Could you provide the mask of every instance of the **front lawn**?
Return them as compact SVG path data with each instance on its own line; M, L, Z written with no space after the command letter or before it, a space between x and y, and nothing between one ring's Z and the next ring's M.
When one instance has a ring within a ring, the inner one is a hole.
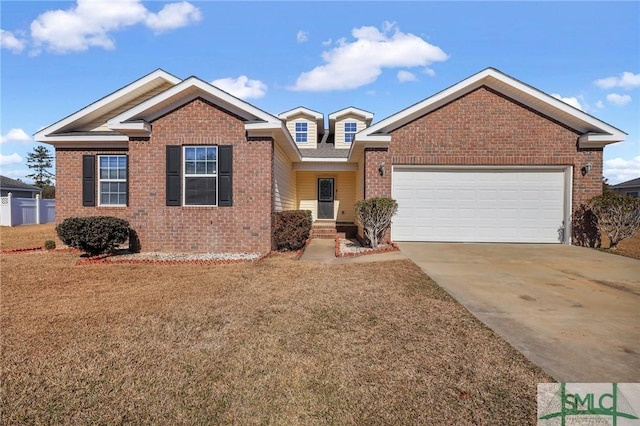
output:
M254 264L212 265L76 265L78 254L35 252L1 255L2 285L0 316L2 367L1 390L2 424L76 424L80 423L187 424L531 424L536 422L536 383L552 380L460 306L409 261L328 265L302 263L278 254Z

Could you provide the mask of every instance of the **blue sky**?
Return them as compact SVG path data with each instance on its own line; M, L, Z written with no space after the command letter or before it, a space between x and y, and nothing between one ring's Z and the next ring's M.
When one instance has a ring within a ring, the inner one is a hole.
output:
M301 105L326 114L351 105L373 112L375 122L432 95L487 67L494 67L549 94L555 96L628 133L626 141L605 147L605 175L612 184L640 176L640 2L227 2L110 0L48 1L0 1L1 54L0 173L27 181L26 155L35 147L32 134L160 67L180 78L196 75L275 115Z

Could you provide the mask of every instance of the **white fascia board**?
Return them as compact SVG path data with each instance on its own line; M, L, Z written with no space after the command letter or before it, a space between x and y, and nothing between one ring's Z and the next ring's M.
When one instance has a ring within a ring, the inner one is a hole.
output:
M99 100L63 119L49 126L42 129L33 136L35 140L44 142L43 138L47 135L51 134L81 118L107 105L117 99L138 89L156 79L161 78L174 85L178 84L181 80L163 70L159 69L126 86Z
M302 157L299 149L293 140L288 130L282 121L278 120L277 122L257 123L249 123L245 124L245 129L248 137L272 137L275 143L278 143L284 150L292 161L300 161Z
M355 142L374 142L387 143L391 142L391 135L384 134L364 135L358 136L356 133Z
M495 69L488 68L442 91L387 118L364 130L361 137L365 138L377 133L387 133L398 128L411 121L440 107L467 93L485 85L518 101L536 110L536 106L526 100L533 98L546 104L585 123L587 127L598 129L598 133L616 135L625 134L620 130L565 103L533 87L515 79ZM513 89L506 92L496 81Z
M94 136L86 135L63 135L59 136L53 135L55 136L47 136L45 140L41 140L44 142L53 144L57 142L122 142L128 142L129 138L125 135L115 135L111 136L105 135L98 135Z
M128 123L115 123L108 125L109 129L122 133L128 136L149 136L151 133L152 127L149 123L145 122L130 122Z
M366 120L370 120L373 119L373 113L360 109L353 107L348 107L330 114L329 119L334 121L338 118L345 115L352 114L357 115L362 117Z
M328 172L351 171L357 171L358 166L357 163L348 163L342 162L338 163L334 162L297 162L293 164L293 171L317 171Z
M500 88L492 86L491 79L497 80L511 87L524 94L534 98L549 105L558 110L570 115L594 128L598 129L598 133L616 137L615 135L622 135L622 138L617 141L624 140L625 133L611 125L567 104L560 100L527 84L506 75L494 69L489 69L482 72L483 75L481 83L501 92ZM533 105L529 105L525 99L515 97L517 100L534 109L539 110ZM512 95L512 93L506 93L506 95ZM488 80L485 83L484 79Z
M245 130L250 131L269 130L273 130L282 129L282 124L279 120L278 122L254 122L245 124Z
M388 148L390 144L391 140L391 135L375 135L368 137L363 137L362 134L359 138L357 133L356 138L351 146L347 157L350 161L354 161L359 159L363 152L367 148Z
M348 162L348 158L328 158L308 157L304 157L299 161L304 162L309 162L328 163L332 162L335 163L346 163Z
M108 125L125 122L143 115L145 111L165 102L172 105L171 98L190 88L196 88L204 94L212 97L216 104L225 108L247 119L258 119L267 122L280 122L277 118L237 98L206 82L195 77L191 77L178 84L134 107L124 112L108 121ZM198 96L194 95L187 98L192 99Z
M617 135L605 134L600 134L588 133L580 136L578 140L580 148L601 148L609 144L610 144L622 141L625 139L625 134L619 131Z
M97 148L105 149L114 148L127 148L129 143L129 139L127 136L123 136L124 139L117 140L112 137L107 139L101 139L99 140L95 138L91 139L84 138L81 140L71 140L68 138L61 138L57 140L48 140L42 143L52 144L56 148L96 149Z
M289 117L299 114L304 114L312 117L317 120L323 120L325 116L321 113L301 106L285 112L278 114L278 118L287 120L286 119Z

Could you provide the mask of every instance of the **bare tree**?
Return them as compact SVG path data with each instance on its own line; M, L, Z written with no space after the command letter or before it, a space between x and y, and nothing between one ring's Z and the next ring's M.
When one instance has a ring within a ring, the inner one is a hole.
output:
M589 203L592 211L598 219L598 224L602 230L606 233L610 241L610 249L615 250L620 242L633 236L640 228L640 198L609 192L600 196L594 197Z
M376 248L390 226L392 217L397 211L398 205L396 201L390 198L380 198L372 198L356 202L355 209L356 218L364 228L364 236L367 244L372 248Z

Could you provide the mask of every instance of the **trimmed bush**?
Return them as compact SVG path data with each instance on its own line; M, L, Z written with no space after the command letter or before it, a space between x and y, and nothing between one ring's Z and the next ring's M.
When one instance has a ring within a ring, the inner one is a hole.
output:
M112 251L113 249L127 240L130 232L129 223L125 220L119 218L106 216L96 216L92 217L74 217L66 219L56 227L56 231L60 239L67 245L76 248L85 252L92 256Z
M47 250L52 250L56 248L56 244L55 241L51 240L46 240L44 243L44 248Z
M381 241L391 224L391 218L397 212L398 204L394 199L382 197L378 197L357 201L355 205L355 214L357 219L364 228L364 232L365 244L372 248L376 248Z
M311 211L307 210L293 210L289 211L276 212L272 214L273 224L273 230L272 234L273 248L280 251L291 250L297 250L303 247L310 234L312 223L312 218Z

